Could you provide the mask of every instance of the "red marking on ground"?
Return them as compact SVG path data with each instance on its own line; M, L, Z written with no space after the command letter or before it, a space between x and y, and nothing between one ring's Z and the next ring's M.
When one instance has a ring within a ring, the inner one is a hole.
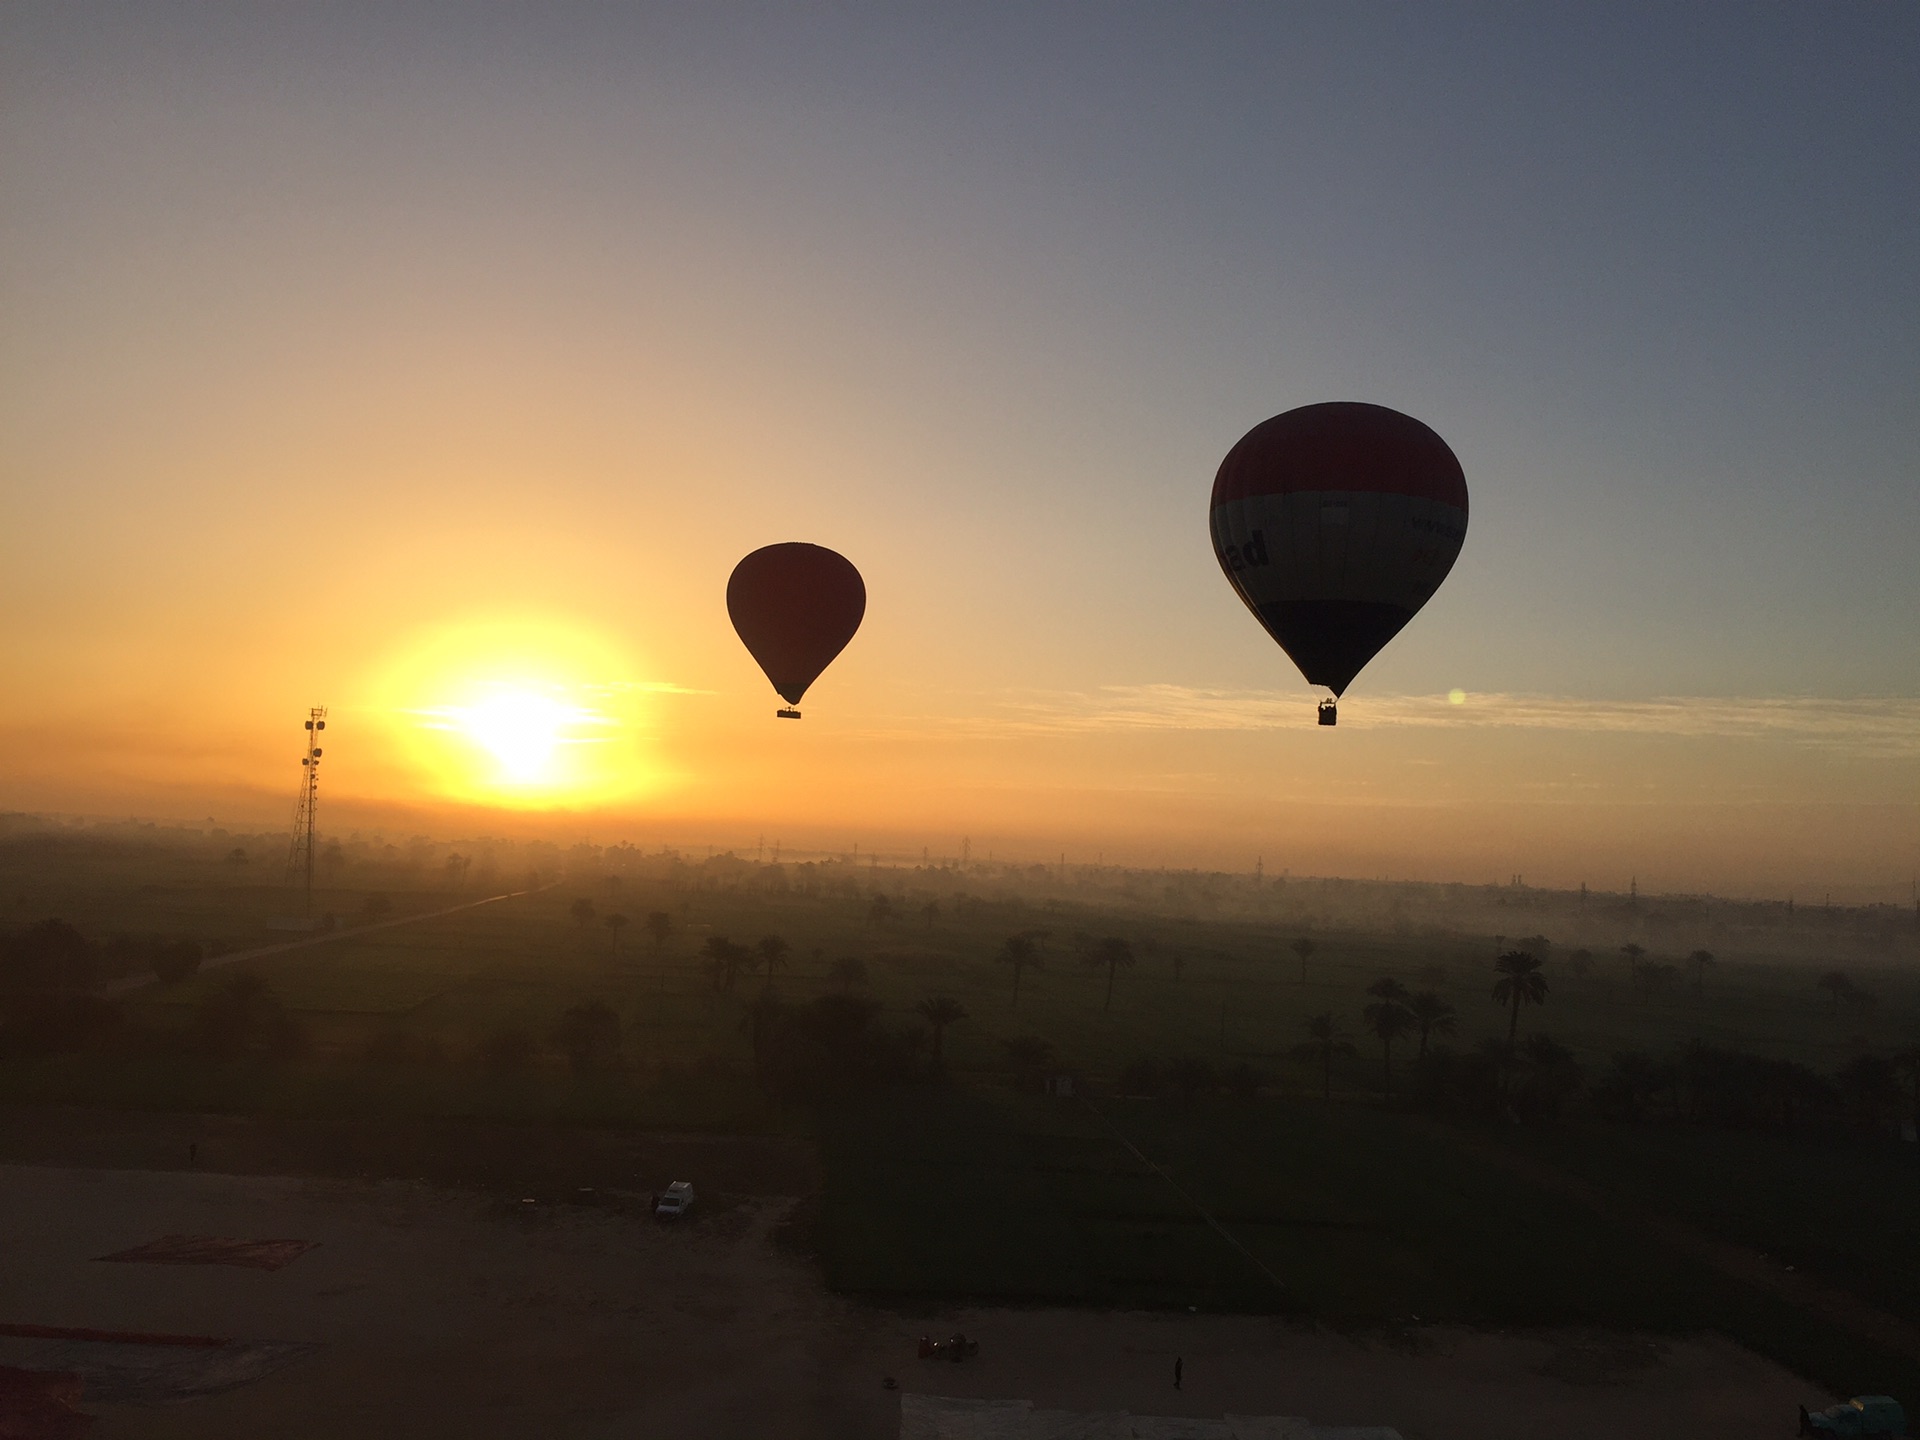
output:
M232 1343L224 1338L110 1330L81 1327L66 1327L9 1323L0 1323L0 1337L77 1341L90 1341L137 1345L216 1348Z
M315 1243L297 1239L247 1240L202 1236L168 1235L139 1247L96 1258L102 1261L136 1263L181 1264L213 1264L272 1270L281 1268L295 1260Z
M77 1440L90 1430L94 1418L73 1408L82 1397L82 1376L68 1372L41 1372L0 1365L0 1436L5 1440Z

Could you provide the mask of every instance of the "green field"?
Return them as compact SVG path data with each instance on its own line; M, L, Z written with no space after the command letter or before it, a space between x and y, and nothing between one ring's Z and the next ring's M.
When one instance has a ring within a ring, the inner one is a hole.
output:
M1482 1326L1586 1326L1671 1333L1718 1330L1841 1391L1920 1392L1920 1361L1881 1348L1668 1248L1643 1228L1491 1167L1440 1129L1394 1113L1296 1102L1102 1103L1102 1114L1166 1175L1141 1164L1081 1101L958 1093L839 1108L821 1122L829 1185L819 1233L830 1277L840 1288L894 1298L968 1297L1108 1305L1276 1311L1365 1329L1441 1322ZM1205 1222L1202 1208L1260 1263L1259 1268Z
M1915 1242L1915 1217L1920 1214L1920 1155L1912 1144L1847 1137L1760 1134L1695 1127L1610 1127L1577 1125L1530 1130L1503 1138L1510 1144L1639 1207L1679 1218L1789 1264L1815 1272L1893 1313L1920 1322L1920 1245Z
M866 992L900 1025L929 993L953 995L970 1014L947 1035L949 1068L959 1075L1000 1073L1002 1039L1028 1033L1049 1039L1067 1068L1110 1075L1141 1055L1255 1063L1284 1085L1308 1083L1286 1060L1308 1015L1334 1009L1357 1029L1365 985L1384 974L1442 993L1460 1012L1456 1047L1504 1034L1505 1016L1488 998L1496 935L1550 934L1548 1005L1526 1016L1594 1066L1622 1047L1660 1052L1694 1038L1831 1070L1861 1050L1890 1050L1920 1035L1920 923L1891 907L1835 912L1671 899L1588 898L1500 887L1402 886L1303 880L1257 885L1245 877L997 866L961 871L821 862L797 866L598 852L360 843L325 871L314 907L351 925L371 895L383 896L397 915L430 911L526 882L529 871L558 887L479 910L333 942L259 963L286 1003L309 1016L318 1048L352 1047L378 1026L404 1022L456 1049L503 1023L541 1027L580 998L602 998L623 1014L635 1063L743 1056L738 1008L763 982L745 976L731 996L717 997L698 967L701 943L718 934L746 943L777 933L792 946L774 987L800 1001L833 988L830 965L848 955L866 963ZM267 922L298 907L279 882L277 843L268 837L170 835L134 827L107 836L0 842L0 890L14 927L58 915L97 941L124 934L192 937L227 952L275 940ZM1651 994L1630 985L1618 948L1629 941L1673 962L1704 945L1719 957L1697 990L1683 975ZM1137 963L1118 974L1109 1012L1103 976L1082 964L1076 946L1107 934L1128 940ZM1040 967L1025 974L1015 1009L1011 973L994 958L1008 934L1037 931ZM157 1019L192 1008L215 976L128 999ZM1837 966L1873 995L1872 1005L1830 1005L1814 981ZM654 909L672 916L675 935L657 953L638 925ZM1341 1088L1364 1093L1377 1085L1363 1058L1345 1067ZM1315 943L1304 980L1291 944L1304 935ZM618 958L603 919L627 915ZM1592 951L1587 974L1576 974L1565 957L1576 947ZM254 858L238 871L223 858L239 840ZM456 852L482 860L452 877L444 862ZM597 913L583 926L568 911L583 898ZM893 917L875 921L873 897L888 896Z

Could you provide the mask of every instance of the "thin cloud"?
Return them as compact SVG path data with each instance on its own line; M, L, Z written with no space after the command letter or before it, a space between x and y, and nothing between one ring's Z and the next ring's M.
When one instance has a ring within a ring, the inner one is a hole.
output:
M672 682L656 681L622 681L609 684L581 687L591 693L638 693L680 695L714 695L716 691L683 686Z
M1343 708L1340 724L1348 729L1513 730L1787 742L1889 758L1920 757L1920 699L1883 697L1835 700L1800 697L1664 697L1630 702L1504 693L1469 693L1456 702L1448 696L1367 696ZM977 733L1028 734L1139 731L1259 731L1297 727L1311 721L1311 698L1296 692L1215 690L1169 685L1144 685L1075 692L1033 693L999 700L996 714L956 726Z

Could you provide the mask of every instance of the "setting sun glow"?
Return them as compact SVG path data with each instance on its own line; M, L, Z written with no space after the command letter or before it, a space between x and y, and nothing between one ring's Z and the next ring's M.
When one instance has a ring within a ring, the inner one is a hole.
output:
M498 768L498 779L505 785L547 788L559 781L568 768L565 747L602 742L607 737L590 733L592 728L613 725L609 718L532 691L507 689L489 696L475 704L441 711L443 723L493 758Z
M410 763L431 790L468 803L523 808L595 807L653 789L658 779L642 748L646 687L627 680L629 661L609 642L562 624L515 621L473 623L434 631L405 646L380 683Z

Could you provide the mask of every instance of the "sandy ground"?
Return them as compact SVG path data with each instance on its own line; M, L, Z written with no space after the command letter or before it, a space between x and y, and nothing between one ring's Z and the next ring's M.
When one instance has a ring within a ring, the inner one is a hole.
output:
M1792 1376L1719 1338L1655 1342L1627 1337L1417 1331L1364 1340L1252 1317L994 1309L897 1312L829 1294L808 1262L777 1242L791 1199L744 1199L713 1207L694 1225L659 1226L605 1191L540 1205L416 1184L163 1171L0 1166L0 1322L214 1336L278 1346L270 1373L227 1391L162 1405L88 1401L98 1437L545 1436L877 1440L897 1434L899 1403L882 1378L928 1393L1030 1399L1048 1407L1176 1415L1293 1414L1328 1423L1395 1425L1410 1440L1685 1440L1791 1434L1796 1403L1820 1398ZM319 1242L281 1271L111 1263L94 1258L173 1233ZM960 1366L914 1359L915 1337L959 1329L982 1342L981 1357ZM0 1364L49 1353L45 1341L0 1340ZM1174 1356L1184 1358L1185 1388L1171 1389Z

